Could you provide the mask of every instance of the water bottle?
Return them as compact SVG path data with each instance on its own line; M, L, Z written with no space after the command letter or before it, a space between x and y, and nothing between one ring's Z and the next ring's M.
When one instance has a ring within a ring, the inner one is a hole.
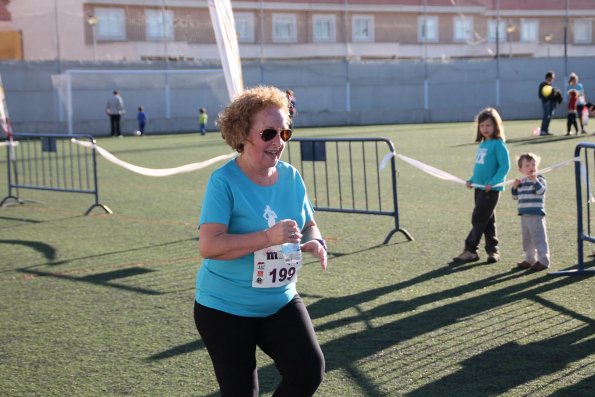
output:
M302 254L301 249L299 243L286 243L282 245L282 250L285 261L288 265L291 264L296 265L301 264L302 258Z

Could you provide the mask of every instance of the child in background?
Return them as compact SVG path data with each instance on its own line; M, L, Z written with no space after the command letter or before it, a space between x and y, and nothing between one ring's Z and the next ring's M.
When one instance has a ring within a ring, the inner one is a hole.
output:
M201 135L205 135L206 131L206 127L208 120L208 115L205 108L200 108L199 111L199 123L200 133Z
M582 117L581 117L586 104L585 91L582 83L579 82L579 76L574 72L570 74L568 82L568 90L572 90L572 89L576 90L577 96L577 110L578 120L582 134L586 134Z
M143 106L139 106L138 109L137 117L138 125L138 131L140 136L143 136L145 128L147 117L145 112Z
M578 135L577 113L578 93L577 89L570 89L567 93L568 98L567 115L567 131L566 136L570 136L571 128L573 125L575 129L575 134Z
M524 176L514 181L512 187L512 198L518 201L518 213L521 217L522 242L524 254L524 260L517 264L517 268L539 271L550 267L550 256L546 230L545 211L545 203L546 181L543 176L537 174L540 157L532 153L524 153L517 157L517 163L519 170Z
M287 91L286 89L286 94L288 101L288 108L289 112L290 122L289 128L292 129L293 127L293 119L294 117L297 113L296 103L296 99L293 91L289 89Z
M500 192L504 190L504 184L505 178L510 168L509 152L505 143L505 136L501 117L495 108L485 108L476 117L477 132L475 142L479 143L472 176L465 184L469 189L475 187L474 191L475 205L471 218L472 228L466 239L463 252L452 260L456 263L465 263L479 260L478 249L482 234L485 239L485 249L488 256L487 263L497 263L500 259L500 254L498 243L495 214L495 209L499 199Z

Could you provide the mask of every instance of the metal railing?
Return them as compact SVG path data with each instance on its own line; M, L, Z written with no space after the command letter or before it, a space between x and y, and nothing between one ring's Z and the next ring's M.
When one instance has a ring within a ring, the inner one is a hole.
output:
M595 164L595 144L591 143L579 143L575 149L575 158L580 160L575 162L575 177L576 191L577 213L577 240L578 262L578 269L565 270L548 273L551 275L591 275L595 274L595 269L591 268L586 269L584 265L584 242L595 243L591 221L592 211L591 207L595 202L593 195L592 187L595 182L595 168L591 169Z
M87 148L72 143L72 139L83 140L95 143L94 137L87 135L39 134L33 133L14 133L13 138L13 143L7 142L8 195L0 201L0 206L4 206L9 200L13 200L20 204L24 204L25 200L20 197L19 189L27 189L92 194L95 198L95 203L88 208L83 215L88 215L95 207L99 207L111 215L112 211L107 207L99 202L96 151L94 146Z
M388 234L382 244L387 244L395 232L401 232L410 242L414 238L404 229L400 227L399 218L395 159L393 155L395 151L393 143L385 138L297 138L290 140L287 149L288 162L298 168L305 182L315 210L342 213L348 213L391 216L394 220L394 228ZM390 155L389 166L381 170L380 167L386 155ZM299 145L299 150L295 147Z

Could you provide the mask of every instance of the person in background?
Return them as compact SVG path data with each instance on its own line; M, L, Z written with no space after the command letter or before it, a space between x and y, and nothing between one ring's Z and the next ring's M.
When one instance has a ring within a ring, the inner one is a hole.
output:
M576 110L578 121L580 128L581 134L586 134L584 123L582 116L583 110L587 105L584 88L582 83L579 83L579 76L575 73L571 73L569 77L568 84L568 90L575 90L577 94L577 103Z
M545 80L539 85L538 91L538 95L542 103L543 115L540 131L540 135L552 135L549 131L549 126L551 119L552 119L556 104L553 97L553 90L552 83L555 78L555 73L552 71L548 71L545 76Z
M290 121L289 128L293 128L293 119L296 114L297 116L296 99L294 93L292 90L288 89L287 91L286 89L286 94L289 104L289 113Z
M518 169L524 176L514 180L511 191L513 199L518 201L518 213L521 218L522 243L524 254L524 260L517 264L517 268L539 271L550 268L550 254L546 228L545 211L545 195L547 186L545 178L538 174L538 166L540 162L540 157L532 153L524 153L517 157Z
M281 377L274 396L313 396L324 376L324 358L306 307L296 288L298 274L302 264L302 252L308 252L318 259L323 270L327 267L327 248L314 217L314 211L301 176L293 166L280 160L286 145L292 134L289 125L288 101L284 93L275 87L258 86L240 93L219 115L217 124L225 141L239 155L213 172L206 187L199 219L199 248L203 261L197 273L194 312L195 324L211 358L222 396L259 396L256 356L257 347L272 358Z
M505 136L501 117L495 108L485 108L476 117L476 135L475 142L479 144L476 155L472 178L466 181L466 186L470 189L474 187L475 204L471 220L472 228L466 239L463 252L458 256L453 258L453 263L465 263L479 260L478 250L481 237L484 236L488 263L497 263L500 259L500 253L498 244L495 211L499 198L500 192L504 190L504 182L510 167L509 152L505 143Z
M121 117L125 112L124 103L123 98L120 96L119 91L115 90L113 92L113 96L108 99L106 106L106 113L110 119L111 137L120 137L122 136L120 127Z
M137 115L138 127L139 134L140 136L144 136L145 127L147 119L146 112L145 114L143 106L139 106Z
M206 109L201 107L199 110L199 127L200 133L201 135L205 135L206 131L206 127L208 120L208 115L206 111Z
M567 131L565 135L569 136L571 131L571 127L574 126L576 134L578 136L577 113L577 102L578 98L577 91L571 88L567 93L568 100L567 111Z

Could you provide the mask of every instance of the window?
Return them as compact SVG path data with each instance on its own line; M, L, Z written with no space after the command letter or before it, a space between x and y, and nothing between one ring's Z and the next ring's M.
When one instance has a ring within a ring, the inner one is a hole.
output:
M273 42L297 42L296 16L293 14L273 14Z
M539 42L539 27L538 20L530 19L521 19L520 36L520 42Z
M336 19L335 15L313 15L313 42L336 42Z
M125 14L124 9L112 8L95 8L95 16L97 19L97 40L123 40L126 38L125 25Z
M254 13L249 13L235 12L234 15L236 30L238 37L238 42L254 42Z
M500 21L496 20L490 20L488 27L488 40L491 42L496 42L496 30L498 25L498 39L500 43L506 41L506 37L507 33L506 26L505 22L501 20Z
M574 21L574 44L588 44L592 43L592 21L585 19L578 19Z
M173 12L169 10L145 10L146 26L146 36L148 40L164 40L168 39L170 40L174 38L173 21Z
M352 40L355 42L369 42L374 41L374 21L373 16L354 15L352 18Z
M438 16L418 16L418 42L438 42L439 38L438 33Z
M473 39L473 17L455 16L454 19L454 29L453 40L456 42L464 42L469 41Z

